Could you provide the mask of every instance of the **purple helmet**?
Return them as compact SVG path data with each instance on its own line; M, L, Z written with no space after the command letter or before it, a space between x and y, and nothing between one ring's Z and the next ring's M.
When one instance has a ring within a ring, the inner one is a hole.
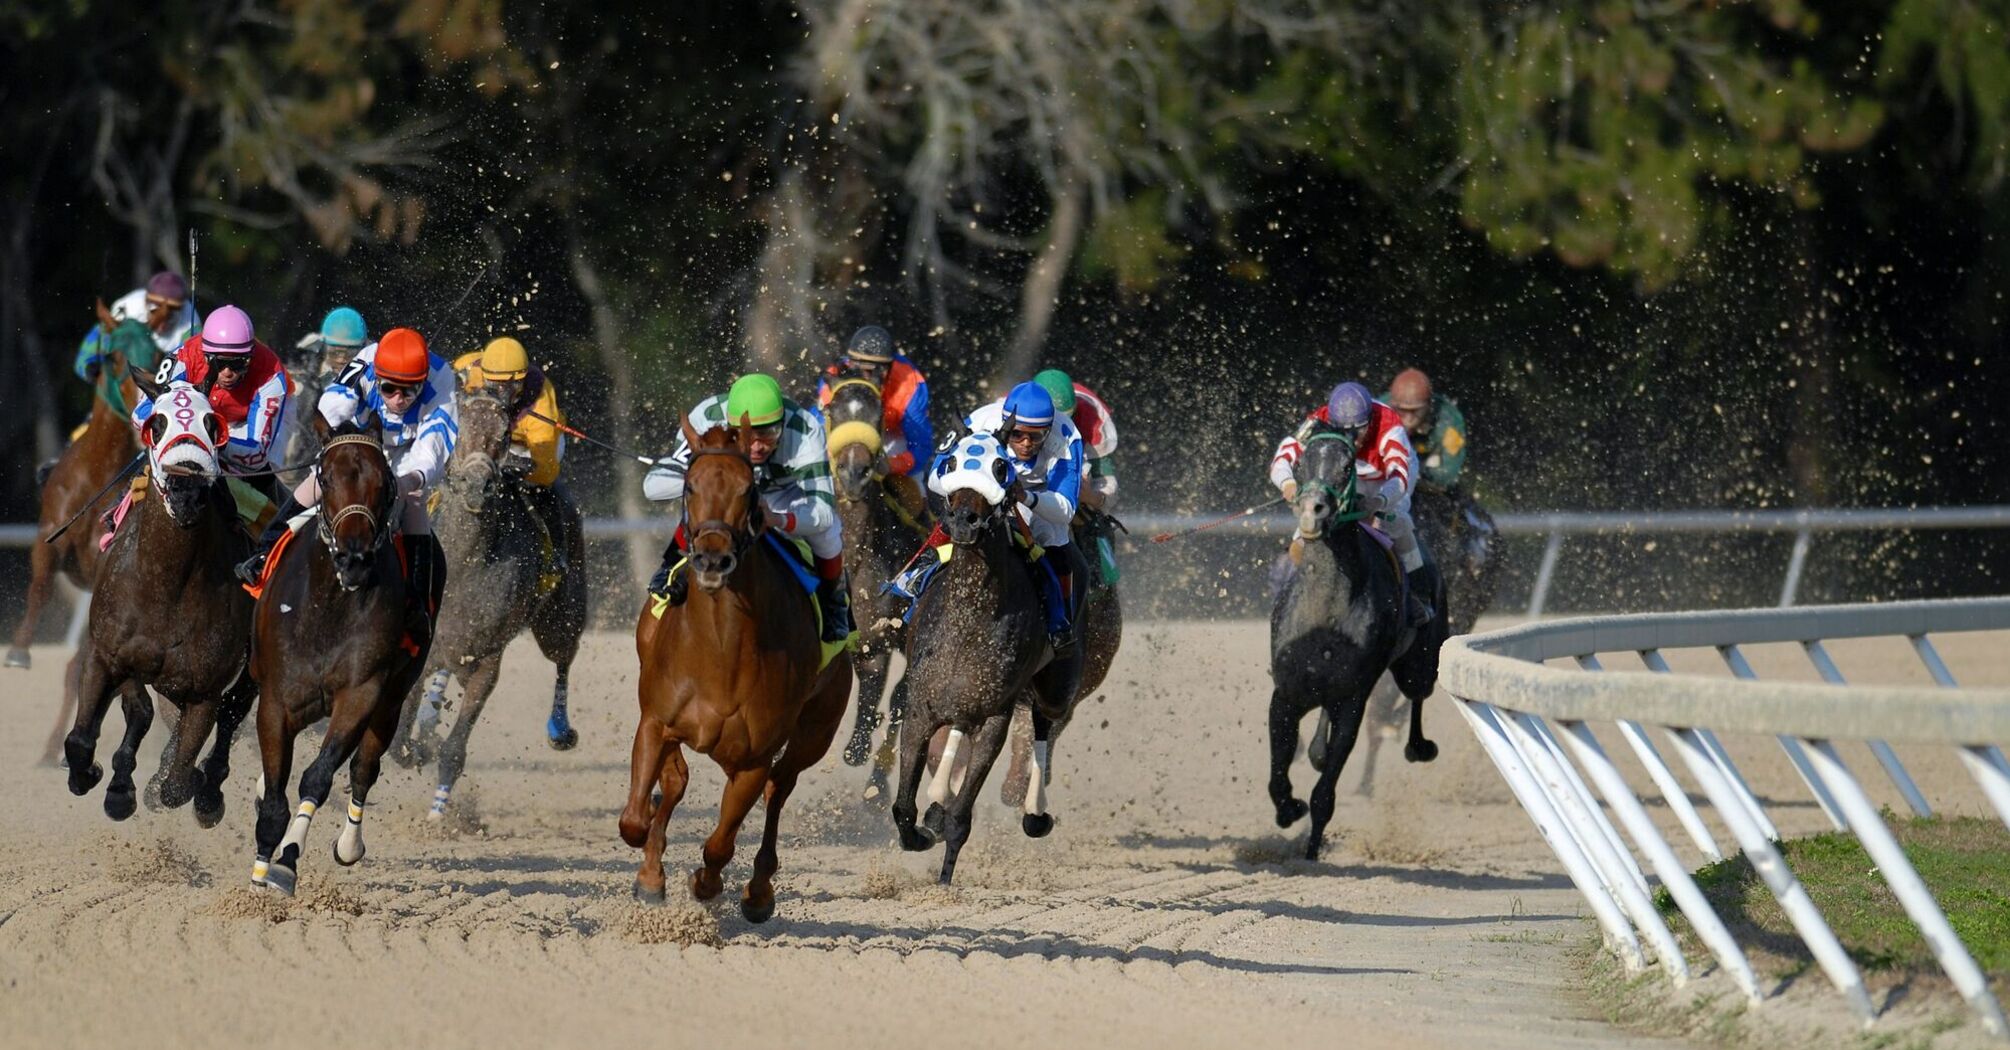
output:
M249 355L253 352L254 338L252 321L244 311L233 305L226 305L211 313L204 323L201 335L204 354L233 355Z
M154 275L148 280L145 290L148 298L162 302L170 306L181 306L187 297L187 287L182 277L172 272L163 271Z
M1337 385L1330 394L1326 406L1329 425L1342 430L1354 431L1366 427L1370 421L1372 409L1371 395L1361 383L1349 381Z

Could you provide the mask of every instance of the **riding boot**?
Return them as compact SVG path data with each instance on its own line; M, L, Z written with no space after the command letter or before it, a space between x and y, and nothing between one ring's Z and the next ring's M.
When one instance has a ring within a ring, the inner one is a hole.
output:
M254 543L252 555L236 566L235 571L239 579L248 585L257 585L263 573L268 555L280 538L288 529L291 518L305 509L289 489L273 517Z
M683 553L677 541L674 537L664 550L658 570L650 580L648 590L651 595L664 600L671 606L682 605L688 594L688 574L676 570L683 557Z
M1435 617L1435 612L1426 597L1434 586L1426 566L1406 573L1408 593L1408 614L1410 627L1421 629L1429 625Z
M444 584L435 564L437 543L432 535L406 535L404 545L407 594L406 632L422 650L431 640L434 624L434 608Z
M816 592L823 622L822 641L832 643L841 642L847 639L853 632L848 586L843 577L820 580Z

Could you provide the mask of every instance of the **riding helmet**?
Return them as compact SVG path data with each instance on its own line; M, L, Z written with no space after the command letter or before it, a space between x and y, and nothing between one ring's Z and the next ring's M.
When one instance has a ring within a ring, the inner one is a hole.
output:
M782 391L777 381L767 374L751 373L737 379L729 390L727 401L727 416L729 424L737 424L743 420L751 426L764 428L781 422L784 412Z
M233 305L224 305L209 315L202 328L201 341L204 354L216 355L250 355L254 345L254 332L251 320L243 310Z
M1340 430L1358 430L1367 426L1370 420L1372 409L1372 399L1364 385L1350 381L1339 384L1332 390L1327 403L1328 424Z
M429 373L431 364L426 342L421 334L411 328L399 327L388 331L379 339L374 359L375 374L381 380L416 384L425 381Z
M330 347L345 349L358 349L368 342L366 324L360 312L349 306L338 306L326 315L320 329L323 344Z
M1068 374L1058 369L1048 369L1034 375L1033 381L1048 392L1057 411L1063 414L1072 414L1076 406L1076 397L1072 380Z
M891 335L885 328L875 325L868 325L855 330L847 345L847 354L853 361L877 364L892 362L895 352L894 343Z
M1055 403L1050 394L1037 382L1023 382L1014 387L1007 396L1003 405L1005 416L1016 424L1032 427L1044 427L1053 425L1055 414Z
M505 336L494 339L487 344L481 353L480 366L484 380L498 382L520 379L528 375L529 361L526 349L517 339Z
M146 287L146 297L151 301L157 302L173 307L182 306L187 296L187 288L182 276L168 271L155 273L148 281Z
M1390 385L1389 392L1390 406L1402 411L1422 411L1430 406L1432 399L1432 386L1429 378L1421 369L1410 368L1396 374Z

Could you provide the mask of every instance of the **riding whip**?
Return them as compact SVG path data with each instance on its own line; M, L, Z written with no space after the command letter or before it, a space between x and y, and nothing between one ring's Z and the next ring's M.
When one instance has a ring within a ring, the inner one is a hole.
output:
M1150 542L1157 544L1209 530L1255 514L1286 501L1281 495L1268 501L1197 526L1173 532L1160 533L1151 537Z
M590 436L570 426L531 410L526 415L552 425L567 435L604 449L634 460L643 465L653 467L658 464L658 459L641 455L618 447Z
M103 487L96 493L70 518L43 540L45 544L54 542L59 538L115 487L126 480L135 468L145 461L147 455L143 450L129 462Z

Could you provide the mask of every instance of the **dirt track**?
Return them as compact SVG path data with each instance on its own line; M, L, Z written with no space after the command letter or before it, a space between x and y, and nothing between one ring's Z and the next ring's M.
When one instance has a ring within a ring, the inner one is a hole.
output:
M1646 1046L1589 1018L1593 1010L1570 990L1570 958L1592 932L1579 900L1454 714L1433 703L1427 720L1445 755L1432 766L1409 766L1389 747L1372 802L1353 795L1346 775L1325 864L1291 860L1297 841L1274 830L1264 792L1265 629L1260 624L1132 626L1119 664L1056 752L1055 836L1037 843L1020 836L1015 815L987 800L952 889L932 885L939 854L901 854L882 810L851 801L864 777L831 757L806 779L784 821L780 910L764 928L746 925L734 904L759 832L752 819L718 905L642 910L627 898L638 855L615 836L634 717L634 655L625 635L594 635L576 670L572 701L582 746L554 754L541 739L549 671L525 645L514 649L475 746L452 831L423 823L431 778L391 768L374 793L362 866L341 870L328 857L338 819L316 822L298 900L289 906L247 890L255 748L241 741L224 824L202 832L186 811L108 822L98 793L72 799L56 770L32 766L52 712L62 651L37 649L35 670L0 677L16 727L0 756L0 1029L9 1045L208 1046L265 1041L494 1047L751 1037L755 1045L1204 1046ZM713 821L721 777L700 759L666 857L675 891ZM100 754L108 764L120 719L113 715Z

